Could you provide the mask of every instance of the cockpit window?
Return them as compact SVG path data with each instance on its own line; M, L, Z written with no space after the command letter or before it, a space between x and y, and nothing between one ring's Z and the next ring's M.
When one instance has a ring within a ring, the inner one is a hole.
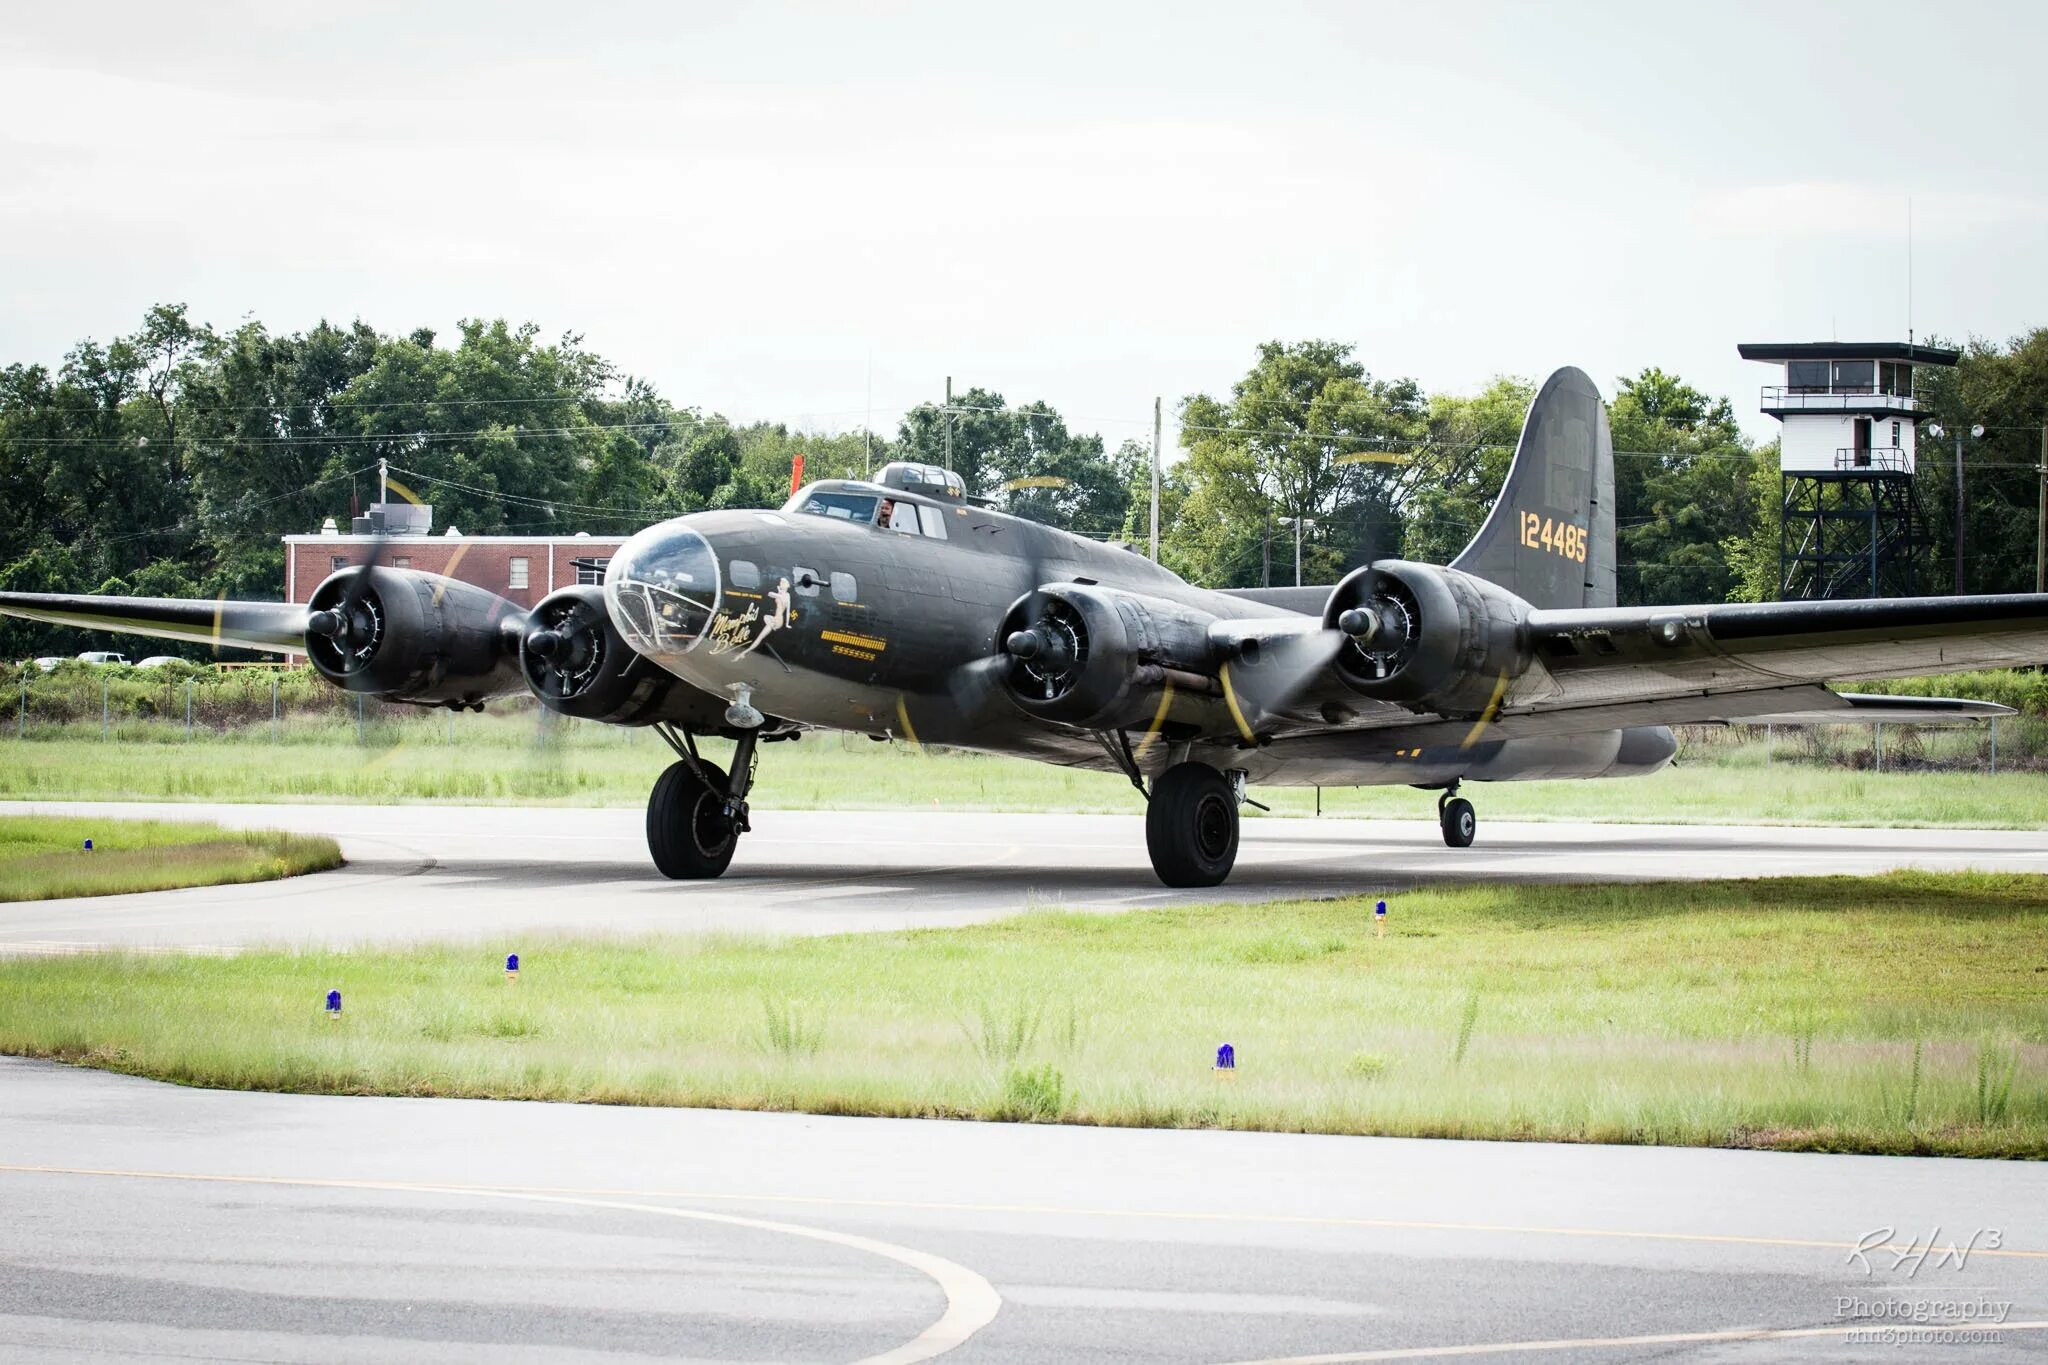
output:
M802 513L852 521L870 525L875 521L878 499L876 495L821 491L812 493L797 510Z

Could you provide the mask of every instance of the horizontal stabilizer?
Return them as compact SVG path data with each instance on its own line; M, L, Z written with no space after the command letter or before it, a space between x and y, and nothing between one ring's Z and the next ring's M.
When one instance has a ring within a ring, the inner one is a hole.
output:
M55 624L226 647L293 653L304 653L308 609L303 604L220 600L215 601L58 594L0 593L0 613Z

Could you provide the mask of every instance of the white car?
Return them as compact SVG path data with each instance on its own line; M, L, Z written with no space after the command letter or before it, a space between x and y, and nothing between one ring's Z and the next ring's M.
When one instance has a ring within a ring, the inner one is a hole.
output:
M176 664L185 664L189 661L178 656L157 655L144 658L137 662L135 666L139 668L154 669Z
M86 651L75 656L79 661L95 665L125 665L128 661L124 654L108 651Z
M46 673L54 671L57 667L69 660L62 656L42 656L33 660L34 665L41 671Z

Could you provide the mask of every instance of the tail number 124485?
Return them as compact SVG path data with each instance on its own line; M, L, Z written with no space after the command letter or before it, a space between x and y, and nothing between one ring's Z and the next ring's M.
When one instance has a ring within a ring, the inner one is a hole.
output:
M1519 515L1521 544L1525 547L1544 550L1583 564L1587 557L1587 541L1585 528L1531 511L1521 511Z

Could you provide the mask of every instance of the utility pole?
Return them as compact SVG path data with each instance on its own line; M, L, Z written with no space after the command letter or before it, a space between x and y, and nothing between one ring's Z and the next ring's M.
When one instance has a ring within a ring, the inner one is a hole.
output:
M2039 483L2039 497L2037 520L2036 593L2048 592L2048 424L2044 424L2042 430L2042 444L2041 463L2038 471Z
M951 429L953 400L952 385L952 378L949 374L945 381L945 404L943 416L943 435L944 467L949 470L953 470L952 447L952 433Z
M1963 466L1963 435L1959 430L1955 435L1955 501L1954 534L1955 547L1954 560L1954 595L1961 596L1964 592L1964 489ZM1877 593L1873 585L1873 597Z
M1159 563L1159 399L1153 399L1153 563ZM2048 443L2048 428L2042 428L2042 440ZM2043 501L2044 508L2048 508L2048 501ZM2048 483L2043 484L2044 489L2048 489ZM2042 493L2042 497L2048 497L2048 493Z

